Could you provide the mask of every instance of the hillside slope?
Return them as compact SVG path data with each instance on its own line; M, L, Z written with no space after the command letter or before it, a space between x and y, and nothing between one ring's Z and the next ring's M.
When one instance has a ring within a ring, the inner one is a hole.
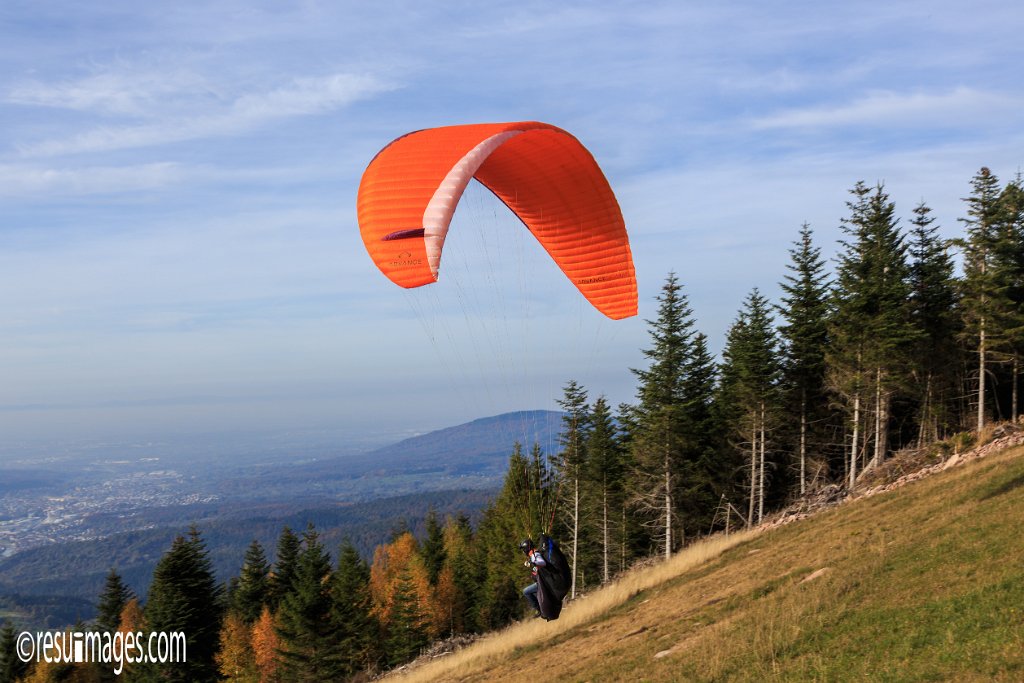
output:
M932 680L1022 681L1024 672L1024 448L1018 447L930 476L893 491L851 501L812 517L767 531L747 533L694 546L664 565L632 573L621 582L568 606L559 622L525 622L413 671L408 679L465 681L522 680L596 681L611 680L679 681Z

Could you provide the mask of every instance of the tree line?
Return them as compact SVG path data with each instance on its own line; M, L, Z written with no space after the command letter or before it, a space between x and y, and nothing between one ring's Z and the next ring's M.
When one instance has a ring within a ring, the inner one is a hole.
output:
M743 300L728 330L720 360L714 358L675 273L663 282L637 382L636 402L614 406L571 379L558 402L564 415L557 452L514 444L502 488L474 527L466 516L429 517L421 539L399 527L367 562L348 541L337 550L335 564L312 524L300 534L283 529L271 563L259 542L249 546L238 576L219 586L198 530L177 539L157 566L144 608L112 570L100 601L96 629L185 631L189 639L189 663L129 667L127 680L345 680L406 662L437 638L498 628L523 616L522 588L529 580L517 543L547 533L560 541L572 564L572 595L607 582L640 559L671 554L695 538L733 526L758 524L768 514L825 486L855 487L860 478L902 449L923 449L969 431L979 434L991 420L1018 418L1020 359L1024 346L1024 186L1019 176L1005 185L984 167L970 181L959 238L943 239L926 203L913 207L905 229L883 184L856 183L850 191L837 254L830 269L808 224L798 229L775 304L754 288ZM43 674L12 665L13 628L0 632L0 682ZM105 680L101 669L78 667L80 680Z

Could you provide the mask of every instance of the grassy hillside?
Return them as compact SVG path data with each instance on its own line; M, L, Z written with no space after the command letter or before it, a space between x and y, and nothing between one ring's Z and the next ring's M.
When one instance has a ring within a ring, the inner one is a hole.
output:
M706 681L1024 681L1024 449L1016 448L921 480L891 492L846 503L808 519L762 533L740 535L695 546L668 563L626 577L619 583L569 605L558 622L525 622L412 672L413 680Z

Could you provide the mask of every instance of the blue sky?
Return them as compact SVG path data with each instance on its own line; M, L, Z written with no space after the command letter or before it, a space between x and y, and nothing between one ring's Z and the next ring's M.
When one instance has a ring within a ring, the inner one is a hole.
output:
M774 297L800 223L810 223L826 253L832 254L848 190L857 180L884 181L902 217L924 199L947 234L955 234L970 177L984 164L1006 180L1024 163L1023 11L1016 2L511 3L5 2L0 9L0 430L11 441L141 438L233 431L387 431L431 428L517 408L549 408L569 377L616 402L630 400L655 297L668 271L676 270L716 351L745 293L755 286ZM411 293L394 287L375 270L359 241L354 205L359 176L378 148L406 131L439 125L540 119L571 131L593 152L619 197L631 238L640 287L640 318L611 323L589 308L485 192L472 188L453 224L440 283Z

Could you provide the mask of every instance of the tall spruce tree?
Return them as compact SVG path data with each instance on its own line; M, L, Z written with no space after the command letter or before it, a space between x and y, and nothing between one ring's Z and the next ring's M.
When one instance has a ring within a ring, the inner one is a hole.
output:
M828 463L819 457L811 464L812 476L808 471L808 453L823 453L822 427L828 418L825 376L825 352L828 342L828 282L821 250L813 244L813 232L806 222L801 227L798 240L789 251L791 261L786 266L789 271L781 284L782 294L779 310L784 322L779 328L784 344L782 385L787 412L797 417L798 425L791 441L796 467L799 473L799 494L804 495L807 491L809 475L813 484Z
M120 625L121 613L129 600L134 597L133 591L124 583L122 578L115 568L111 568L106 577L104 589L100 596L95 622L96 628L102 632L113 633L117 631Z
M415 658L423 647L427 645L429 641L425 624L426 616L421 612L412 574L406 569L398 575L394 596L394 604L387 627L387 633L384 644L388 665L395 666L405 663Z
M336 673L339 678L349 678L375 664L379 654L377 643L379 625L371 613L371 601L369 588L370 568L347 538L342 544L339 552L338 568L332 577L330 587L331 605L330 618L336 638L335 646L338 654Z
M269 603L269 576L270 568L263 549L257 540L253 540L247 549L237 584L231 595L231 607L241 618L245 624L251 625L259 618L264 606Z
M960 328L953 260L947 252L946 243L940 238L929 207L922 201L915 209L911 224L909 248L910 320L918 332L911 368L916 378L917 396L918 448L928 442L938 440L952 422L952 402L956 390L953 369L959 360L956 339Z
M277 543L276 552L276 559L273 574L269 577L270 603L273 612L277 609L287 593L291 592L293 585L299 555L301 548L300 538L286 525L282 530Z
M28 673L29 664L20 658L17 651L17 635L14 626L11 622L5 622L0 630L0 683L15 683Z
M695 345L694 322L691 309L675 274L670 272L659 296L658 317L653 321L648 321L651 347L642 351L649 362L647 369L632 369L639 381L635 431L630 440L636 466L633 490L634 503L654 533L662 554L669 558L679 541L677 532L682 526L677 514L681 501L682 472L687 464L705 445L706 434L695 433L693 416L689 411L686 380Z
M1022 177L1019 172L1015 179L1004 187L999 197L998 238L996 260L1005 294L1006 304L1001 326L1005 341L1002 354L1010 369L1010 419L1016 424L1019 413L1019 388L1020 360L1024 347L1024 187Z
M622 450L617 437L617 429L609 406L604 396L600 396L594 403L590 412L591 428L586 441L586 478L593 493L593 504L598 522L601 554L601 582L606 583L611 579L617 554L616 549L624 542L618 520L623 501L625 466Z
M728 402L730 408L731 425L737 447L748 455L749 489L747 524L759 523L763 519L766 499L769 492L767 478L780 464L773 457L769 466L769 443L779 410L779 386L781 366L777 339L767 300L755 289L749 295L729 331L723 357L721 400Z
M849 466L849 485L855 485L861 446L862 419L865 406L871 405L873 417L872 433L874 440L871 463L879 464L887 452L890 411L893 394L906 381L909 356L916 333L910 322L907 302L910 295L905 245L895 217L895 208L881 183L872 188L859 181L851 191L854 199L847 203L850 213L841 226L849 239L842 240L834 289L830 352L827 356L832 387L847 400L852 431Z
M483 577L483 569L470 521L466 514L462 513L455 518L448 518L444 530L445 554L445 564L442 570L442 581L448 581L450 586L447 608L449 619L449 632L453 634L474 632L479 630L477 619L477 608Z
M693 336L688 355L684 365L683 390L683 411L684 429L688 437L684 442L679 481L678 508L681 532L688 528L695 533L702 533L713 519L715 506L721 494L731 488L734 470L730 462L721 460L718 450L721 429L717 420L714 402L719 369L709 350L707 335L697 331Z
M991 353L1004 342L1002 324L1008 308L1007 294L997 258L1000 235L998 230L1001 208L999 201L999 179L986 167L982 167L971 181L971 194L963 200L967 203L967 217L959 220L965 224L967 234L964 240L962 311L966 337L970 347L977 353L976 429L980 435L986 420L986 374Z
M139 667L143 680L177 681L216 681L219 675L215 657L219 649L219 635L223 613L221 587L216 582L206 546L198 530L192 527L187 538L179 535L156 566L145 609L145 617L148 630L152 632L182 632L187 640L187 661L161 664L151 663Z
M577 573L580 563L580 537L583 520L581 516L582 477L586 463L586 452L585 445L590 425L590 417L586 390L574 380L570 380L563 389L563 397L557 401L562 410L562 428L559 439L560 451L552 460L558 477L565 485L567 502L562 506L571 538L569 549L569 557L571 572L570 599L575 597L577 585Z
M341 667L341 655L338 650L337 625L332 619L332 603L330 588L331 562L313 525L309 524L303 535L302 548L297 558L291 590L284 595L278 611L278 635L281 639L282 667L287 680L312 682L337 679Z
M436 586L440 572L444 564L445 556L443 529L437 517L436 510L431 506L428 510L426 521L426 537L422 545L421 554L428 573L428 577L432 586Z

